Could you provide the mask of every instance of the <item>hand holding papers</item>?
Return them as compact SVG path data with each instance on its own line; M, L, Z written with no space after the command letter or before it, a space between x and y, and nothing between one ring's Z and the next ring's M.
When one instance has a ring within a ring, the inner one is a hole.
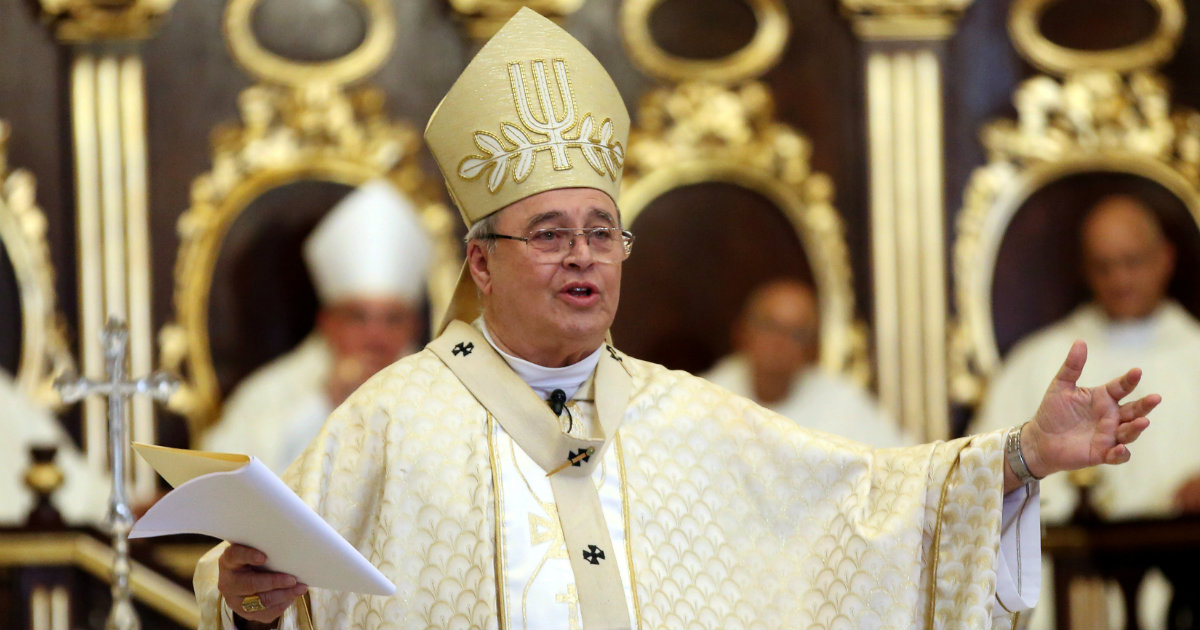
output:
M175 489L156 503L133 527L131 538L187 533L205 534L258 549L267 554L269 570L290 574L309 586L379 595L391 595L395 589L394 585L264 465L256 459L243 455L200 452L135 443L134 449L153 466Z

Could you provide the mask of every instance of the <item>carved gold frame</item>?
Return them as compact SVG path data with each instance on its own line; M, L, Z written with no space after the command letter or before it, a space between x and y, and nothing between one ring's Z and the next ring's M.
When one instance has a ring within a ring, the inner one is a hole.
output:
M1025 81L1017 92L1019 121L1000 120L989 124L981 134L991 159L973 174L964 195L964 207L958 215L954 248L954 278L957 319L951 338L951 396L965 405L978 403L987 379L998 369L1000 362L992 315L992 280L999 248L1012 218L1025 201L1049 183L1079 173L1106 172L1138 175L1164 186L1184 202L1194 220L1200 224L1200 112L1180 109L1170 112L1165 80L1145 71L1125 77L1110 72L1075 74L1060 82L1044 76Z
M20 360L16 380L19 388L38 403L51 408L59 407L63 403L53 387L53 381L57 376L73 367L73 361L66 342L63 320L56 307L55 275L47 240L47 219L36 203L36 183L33 174L23 169L7 171L7 145L10 129L5 121L0 121L0 239L14 270L18 287L21 310L22 339Z
M1010 35L1018 51L1036 67L1045 72L1060 74L1082 71L1101 71L1124 72L1157 66L1169 60L1177 49L1185 24L1185 11L1179 0L1146 0L1159 12L1159 22L1154 32L1144 40L1118 48L1092 51L1069 49L1053 42L1041 33L1038 26L1043 12L1056 0L1014 0L1008 24Z
M775 64L784 52L790 33L790 21L782 0L745 0L755 14L758 26L752 40L739 50L723 58L699 60L683 58L669 53L656 44L650 31L650 14L664 0L624 0L620 16L623 39L630 55L643 70L661 79L674 82L693 81L733 82L758 77Z
M251 20L254 9L262 0L229 0L223 24L225 36L232 54L245 69L263 81L280 84L298 86L322 83L335 85L351 83L371 74L386 60L392 49L396 34L393 9L388 0L357 0L367 12L367 32L362 42L353 50L339 58L322 62L299 62L276 54L261 45L254 35Z
M781 211L799 238L814 275L820 311L820 366L832 372L844 373L865 385L870 379L865 325L855 317L853 287L843 223L832 202L833 188L828 176L810 171L810 145L801 133L771 119L773 105L769 90L761 83L750 83L734 89L709 83L686 83L679 86L654 90L645 97L639 117L643 123L631 133L619 204L625 221L634 230L637 219L655 199L673 189L700 183L725 183L740 186L763 195Z

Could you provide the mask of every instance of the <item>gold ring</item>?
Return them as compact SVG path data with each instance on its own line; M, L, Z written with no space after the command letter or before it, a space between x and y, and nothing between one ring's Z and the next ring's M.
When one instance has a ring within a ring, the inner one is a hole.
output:
M258 594L243 597L241 606L242 610L249 613L265 610L265 608Z

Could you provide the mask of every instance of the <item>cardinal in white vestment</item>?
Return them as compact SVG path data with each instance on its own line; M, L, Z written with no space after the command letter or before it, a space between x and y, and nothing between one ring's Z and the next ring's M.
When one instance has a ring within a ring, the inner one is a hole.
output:
M1164 516L1185 511L1200 512L1200 450L1180 446L1200 443L1200 323L1166 294L1174 267L1174 251L1153 211L1137 198L1117 194L1100 200L1086 217L1082 230L1083 268L1094 300L1075 309L1070 315L1018 343L990 384L985 401L971 428L983 432L1004 426L1014 417L1030 416L1035 411L1054 368L1045 365L1075 338L1088 342L1089 360L1080 383L1099 384L1123 371L1123 366L1138 364L1146 373L1141 386L1165 396L1155 415L1156 429L1138 443L1138 458L1128 466L1100 470L1091 496L1095 509L1104 517L1113 519ZM1066 521L1077 505L1078 491L1063 475L1042 482L1043 519L1054 524ZM1141 612L1143 628L1164 627L1165 593L1155 586ZM1035 619L1035 628L1052 625L1048 596Z
M410 200L382 178L359 187L331 209L305 241L303 254L321 302L317 328L299 346L251 374L233 393L224 406L220 420L201 439L202 450L245 453L256 456L273 471L280 475L313 438L331 411L370 376L413 350L421 329L420 312L424 281L431 258L432 244Z
M809 286L793 279L780 279L767 282L751 293L733 329L733 353L720 360L702 377L736 394L748 398L808 428L835 434L878 448L915 445L880 408L867 391L843 376L822 370L817 364L818 355L819 319L817 298Z
M54 462L63 475L63 483L51 496L51 502L68 525L98 525L103 523L108 497L107 478L92 471L56 419L47 411L37 406L21 392L7 374L0 372L0 452L0 526L14 526L23 524L34 506L35 497L24 481L30 465L30 446L55 446L57 450Z
M1139 380L1136 369L1102 387L1083 391L1073 385L1087 350L1075 344L1034 421L1009 430L945 443L878 451L841 438L813 432L697 377L629 357L605 340L619 301L621 265L633 250L634 235L623 229L616 201L630 121L620 94L597 60L558 26L524 8L477 54L431 117L425 136L468 229L466 263L443 330L427 347L377 374L339 407L284 477L294 489L397 585L395 595L383 597L308 588L294 576L268 570L270 559L254 548L223 542L202 559L194 579L204 627L230 627L250 621L288 627L434 628L608 628L753 627L958 628L1005 627L1038 596L1037 475L1125 459L1159 397L1119 403Z

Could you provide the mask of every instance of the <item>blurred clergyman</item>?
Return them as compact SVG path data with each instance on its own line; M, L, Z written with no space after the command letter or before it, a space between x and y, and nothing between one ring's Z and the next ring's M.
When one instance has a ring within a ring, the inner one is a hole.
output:
M411 201L381 179L358 188L330 211L304 243L304 257L321 302L315 331L295 349L250 375L230 396L220 421L204 436L201 446L205 450L249 453L280 475L310 441L333 409L370 376L413 350L420 340L423 285L433 248Z
M746 397L806 427L839 435L880 448L914 445L882 411L868 393L854 383L817 367L819 328L817 300L810 286L795 280L783 279L769 282L756 289L748 299L733 329L734 353L720 360L704 377L738 395Z
M67 524L98 524L103 522L108 496L107 477L89 470L83 458L55 418L45 410L38 407L20 392L7 374L0 370L0 448L0 527L24 524L34 504L33 494L26 484L25 477L30 465L30 447L53 446L58 449L54 462L63 475L63 483L51 496L51 502Z
M1004 425L1007 418L1032 414L1043 396L1045 379L1053 372L1044 363L1077 338L1088 343L1088 362L1080 384L1098 384L1121 372L1123 366L1135 364L1144 369L1142 388L1164 395L1154 422L1157 430L1139 444L1137 461L1122 469L1103 469L1091 496L1095 508L1105 518L1127 518L1169 515L1178 512L1200 512L1200 450L1186 446L1200 444L1200 324L1166 293L1175 265L1175 252L1153 210L1132 196L1114 195L1100 199L1088 213L1082 227L1083 270L1093 298L1060 321L1032 335L1016 346L991 384L984 403L972 428L976 433ZM1078 493L1064 476L1042 482L1043 519L1050 522L1066 521L1077 504ZM1148 611L1159 606L1144 604L1143 627L1158 627L1157 615Z

